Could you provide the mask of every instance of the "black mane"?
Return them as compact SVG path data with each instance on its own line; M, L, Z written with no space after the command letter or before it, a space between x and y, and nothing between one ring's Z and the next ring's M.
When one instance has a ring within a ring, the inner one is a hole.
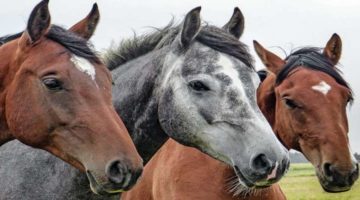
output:
M268 74L269 73L265 70L261 70L257 71L257 73L259 77L261 82L262 82L267 78Z
M82 57L91 61L97 63L101 62L95 51L94 51L92 46L88 41L77 35L61 27L54 25L53 24L46 35L47 38L51 40L60 44L72 53L78 56ZM12 40L19 38L22 34L24 32L22 32L11 35L9 35L2 37L0 37L0 46Z
M339 84L349 89L350 89L350 97L349 101L353 101L353 93L349 85L340 74L341 72L326 56L321 53L322 49L315 47L304 47L306 48L301 48L295 51L285 58L286 64L278 74L276 80L277 85L281 83L289 74L293 70L301 66L304 66L311 69L323 72L329 75L335 79Z
M9 35L5 35L7 36L0 37L0 46L8 42L18 38L22 35L23 32L20 32L15 34Z
M112 70L129 61L152 51L171 44L175 39L181 29L180 25L175 26L171 21L166 27L154 30L153 32L139 36L135 35L132 39L123 40L118 47L109 49L105 55L105 62L109 69ZM233 36L228 33L224 30L214 26L206 25L200 28L201 29L195 39L197 41L213 49L235 57L240 60L248 66L253 68L253 59L248 50L248 47Z

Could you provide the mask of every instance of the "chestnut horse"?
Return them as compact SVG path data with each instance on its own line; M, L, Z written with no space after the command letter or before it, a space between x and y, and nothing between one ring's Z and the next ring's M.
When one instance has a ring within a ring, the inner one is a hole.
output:
M0 47L0 79L1 83L0 96L1 105L0 110L0 145L12 140L16 139L32 147L45 150L87 173L93 191L97 193L117 193L132 187L142 170L142 160L136 150L122 121L116 113L111 101L111 76L108 70L91 48L86 39L89 32L86 20L73 27L72 31L84 37L80 37L73 33L55 25L50 26L50 15L48 7L48 1L44 0L37 5L30 14L26 30ZM96 4L91 16L98 16ZM96 22L98 18L92 18Z
M215 200L220 199L250 199L252 200L259 199L263 200L286 199L279 187L279 185L269 186L279 180L279 179L286 169L277 170L277 165L268 168L262 182L267 184L256 184L249 185L248 182L244 182L245 177L234 168L227 164L214 159L193 148L184 146L170 139L165 144L155 155L145 167L143 177L139 183L131 190L122 194L122 200L142 200L193 199ZM239 9L235 8L233 15L228 23L223 27L223 31L230 35L238 40L242 34L244 27L244 17ZM266 163L267 158L263 154L263 159L257 159L253 166L258 170L253 173L262 173L264 167L268 166ZM257 148L257 145L262 145L259 138L267 136L262 132L255 141L259 141L259 144L254 144L253 148ZM240 115L238 120L244 120L244 123L250 123ZM251 132L247 133L246 130L242 130L240 134L254 134ZM253 190L256 188L262 188L268 187L261 190ZM238 145L241 146L245 144L239 142ZM275 135L273 135L272 140L275 139ZM239 83L234 81L236 85ZM223 110L218 112L224 112Z
M339 61L341 55L342 43L340 37L335 33L327 43L322 52L320 48L302 48L292 53L284 60L262 47L258 42L254 41L254 46L257 53L264 64L270 72L258 89L258 104L270 123L277 136L288 149L294 149L303 153L305 156L315 167L317 176L324 190L328 192L340 192L349 190L358 177L359 170L358 165L349 148L348 129L348 124L346 112L346 108L348 103L353 101L352 92L348 84L340 74L336 65Z

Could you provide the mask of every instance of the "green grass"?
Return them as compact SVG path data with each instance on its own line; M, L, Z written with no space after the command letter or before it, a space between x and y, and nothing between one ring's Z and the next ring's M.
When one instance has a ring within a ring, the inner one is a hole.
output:
M360 200L360 184L358 180L353 187L350 191L341 193L327 193L321 188L320 184L317 179L314 169L311 164L291 164L290 170L284 178L280 182L281 187L285 194L288 200Z

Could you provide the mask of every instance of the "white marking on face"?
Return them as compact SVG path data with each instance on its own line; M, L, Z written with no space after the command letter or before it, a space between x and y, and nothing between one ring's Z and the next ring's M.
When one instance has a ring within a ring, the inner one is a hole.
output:
M275 135L266 119L258 108L257 109L252 107L251 105L250 98L247 97L245 91L246 87L242 81L240 79L239 73L237 69L235 67L233 62L226 55L220 54L219 60L218 60L217 64L221 66L223 67L221 68L219 72L223 73L230 77L232 81L232 86L237 88L241 96L239 96L244 104L245 105L249 107L250 107L251 112L250 113L251 121L255 122L253 123L247 123L247 126L257 126L261 127L262 131L263 134L268 133L267 135L261 135L264 137L268 137L270 136L272 140L274 140L279 149L284 149L283 145L275 138ZM260 80L256 73L254 73L253 82L254 85L255 83L255 90L258 86L259 83L260 85Z
M233 63L227 56L220 54L219 60L217 62L218 65L222 66L221 72L225 74L230 77L232 81L232 85L240 89L241 90L241 94L244 94L244 91L243 84L240 79L238 71L236 70Z
M96 73L95 68L87 59L77 56L73 55L71 59L71 60L74 64L78 70L84 73L89 76L93 80L95 80Z
M312 86L312 89L316 91L323 93L321 94L327 95L327 93L331 90L331 86L326 83L325 81L321 81L319 84Z

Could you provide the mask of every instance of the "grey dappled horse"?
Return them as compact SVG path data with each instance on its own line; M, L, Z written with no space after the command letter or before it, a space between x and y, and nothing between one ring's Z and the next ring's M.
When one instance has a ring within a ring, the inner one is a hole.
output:
M223 29L208 25L201 26L200 13L200 8L195 8L188 13L180 26L169 25L152 33L129 40L124 40L119 47L111 50L105 55L108 66L112 71L114 81L113 94L113 101L118 113L123 120L140 154L146 163L169 137L183 144L194 147L209 155L234 167L242 184L249 187L257 185L269 184L263 180L275 168L279 173L276 179L281 177L288 166L288 157L287 152L277 140L266 120L257 106L256 99L256 89L260 81L252 65L252 58L249 54L246 46L237 40L243 32L243 21L242 14L236 13ZM71 198L76 199L77 193L86 194L81 190L85 180L80 173L68 171L67 166L51 158L44 152L32 152L40 159L47 159L58 163L59 169L54 169L54 173L61 171L68 172L66 176L60 177L54 182L45 184L51 186L57 182L59 187L66 182L70 183L75 182L79 189L69 188L67 192L76 191ZM52 176L49 172L43 174L36 162L27 163L23 160L17 160L18 165L28 165L38 178ZM4 175L22 175L16 172L22 168L10 168L0 167L0 178ZM20 144L11 144L7 153L22 154L16 150ZM14 188L6 187L14 193L21 191L21 187ZM51 199L64 199L61 193ZM33 185L25 180L20 185ZM46 194L48 188L44 187L41 191ZM5 153L0 148L0 155Z

